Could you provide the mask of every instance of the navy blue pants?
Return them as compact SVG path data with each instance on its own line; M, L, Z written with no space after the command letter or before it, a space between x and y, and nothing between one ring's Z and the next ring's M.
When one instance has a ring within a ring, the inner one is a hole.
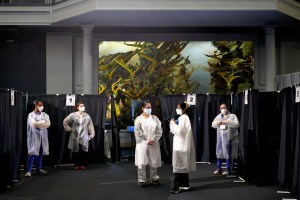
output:
M229 173L231 170L231 159L226 159L226 168ZM221 158L217 158L217 167L219 171L221 171L222 163L222 159Z
M28 156L27 165L26 173L27 172L31 172L32 170L33 164L35 159L36 161L36 165L37 171L41 170L42 169L42 165L43 149L41 144L39 155L38 156L32 155Z

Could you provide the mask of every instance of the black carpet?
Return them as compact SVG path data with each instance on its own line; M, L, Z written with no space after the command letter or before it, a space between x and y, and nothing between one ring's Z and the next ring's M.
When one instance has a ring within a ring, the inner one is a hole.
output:
M236 178L230 178L212 175L216 165L202 164L197 164L197 172L190 173L190 181L191 191L171 195L170 190L173 177L172 172L172 166L169 164L165 164L158 171L162 185L157 186L148 185L142 189L137 186L137 171L133 161L128 161L116 164L109 163L103 164L90 164L87 171L74 171L72 166L62 166L54 168L48 168L48 174L43 176L34 174L31 178L24 178L12 187L0 194L0 200L30 200L34 199L39 200L57 200L82 199L87 200L91 199L104 200L124 199L129 200L133 199L146 200L150 199L161 200L172 199L176 200L181 199L190 200L188 199L227 200L282 200L282 198L292 198L287 194L277 194L277 190L282 190L277 186L262 187L258 187L252 184L247 183L233 182L240 180Z

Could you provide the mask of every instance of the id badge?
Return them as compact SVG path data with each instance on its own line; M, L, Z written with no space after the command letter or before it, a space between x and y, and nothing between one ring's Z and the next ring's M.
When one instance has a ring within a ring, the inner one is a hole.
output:
M220 129L223 130L225 130L226 129L226 125L220 125Z

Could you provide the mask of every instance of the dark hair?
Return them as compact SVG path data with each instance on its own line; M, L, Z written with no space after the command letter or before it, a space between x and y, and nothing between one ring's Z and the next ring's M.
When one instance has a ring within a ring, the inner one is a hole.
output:
M39 99L37 99L33 101L33 104L36 105L40 102L44 103L43 102L43 101Z
M190 119L191 122L193 118L193 112L189 106L188 106L187 102L181 102L183 103L179 103L179 105L183 112L183 114L186 114Z
M188 106L186 102L181 103L179 104L181 109L185 110L189 107Z
M84 104L84 102L82 101L78 101L77 103L76 101L75 108L77 112L78 109L76 108L78 108L80 104Z
M146 100L142 102L142 108L145 108L148 103L150 104L152 103L148 100Z
M223 102L219 105L222 106L220 105L225 105L228 109L228 106L226 102Z

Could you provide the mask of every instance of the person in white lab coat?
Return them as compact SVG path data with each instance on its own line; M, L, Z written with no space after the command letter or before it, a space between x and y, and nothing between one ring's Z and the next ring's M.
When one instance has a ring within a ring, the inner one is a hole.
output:
M173 185L171 193L176 194L182 191L190 189L189 184L189 178L188 173L191 171L196 171L196 164L194 143L191 125L189 116L187 114L189 108L186 103L182 103L177 105L176 114L181 116L176 120L170 120L170 129L173 135L174 135L173 140L173 147L172 162L174 177Z
M212 127L216 129L217 129L217 142L216 146L217 166L217 170L213 172L216 175L221 174L226 176L227 175L231 173L231 165L232 159L236 159L238 155L238 135L239 121L236 115L229 112L226 103L221 103L220 105L220 109L221 113L215 117L214 121L212 123ZM222 172L222 159L226 159L226 171Z
M87 164L87 154L89 147L89 140L93 138L95 136L95 132L93 123L90 116L85 112L85 108L84 103L80 101L76 103L76 112L74 112L70 114L64 119L63 124L64 127L67 132L70 132L70 137L69 139L68 148L72 150L74 159L75 161L75 165L74 170L86 170Z
M47 172L42 169L42 159L43 155L49 155L48 131L47 128L49 128L51 123L50 124L50 119L48 115L44 112L42 112L44 108L43 106L43 102L40 100L36 100L32 103L36 104L33 112L29 113L27 121L27 140L28 156L26 172L25 177L31 177L31 173L34 161L35 159L36 161L36 170L38 174L46 174Z
M135 119L134 124L134 132L136 141L135 158L135 164L138 168L138 185L143 188L146 184L146 165L150 164L149 165L150 171L150 180L153 185L160 185L159 178L157 172L157 168L161 166L161 154L159 140L161 138L162 134L161 122L157 117L151 114L151 105L150 101L143 101L142 107L143 113Z

